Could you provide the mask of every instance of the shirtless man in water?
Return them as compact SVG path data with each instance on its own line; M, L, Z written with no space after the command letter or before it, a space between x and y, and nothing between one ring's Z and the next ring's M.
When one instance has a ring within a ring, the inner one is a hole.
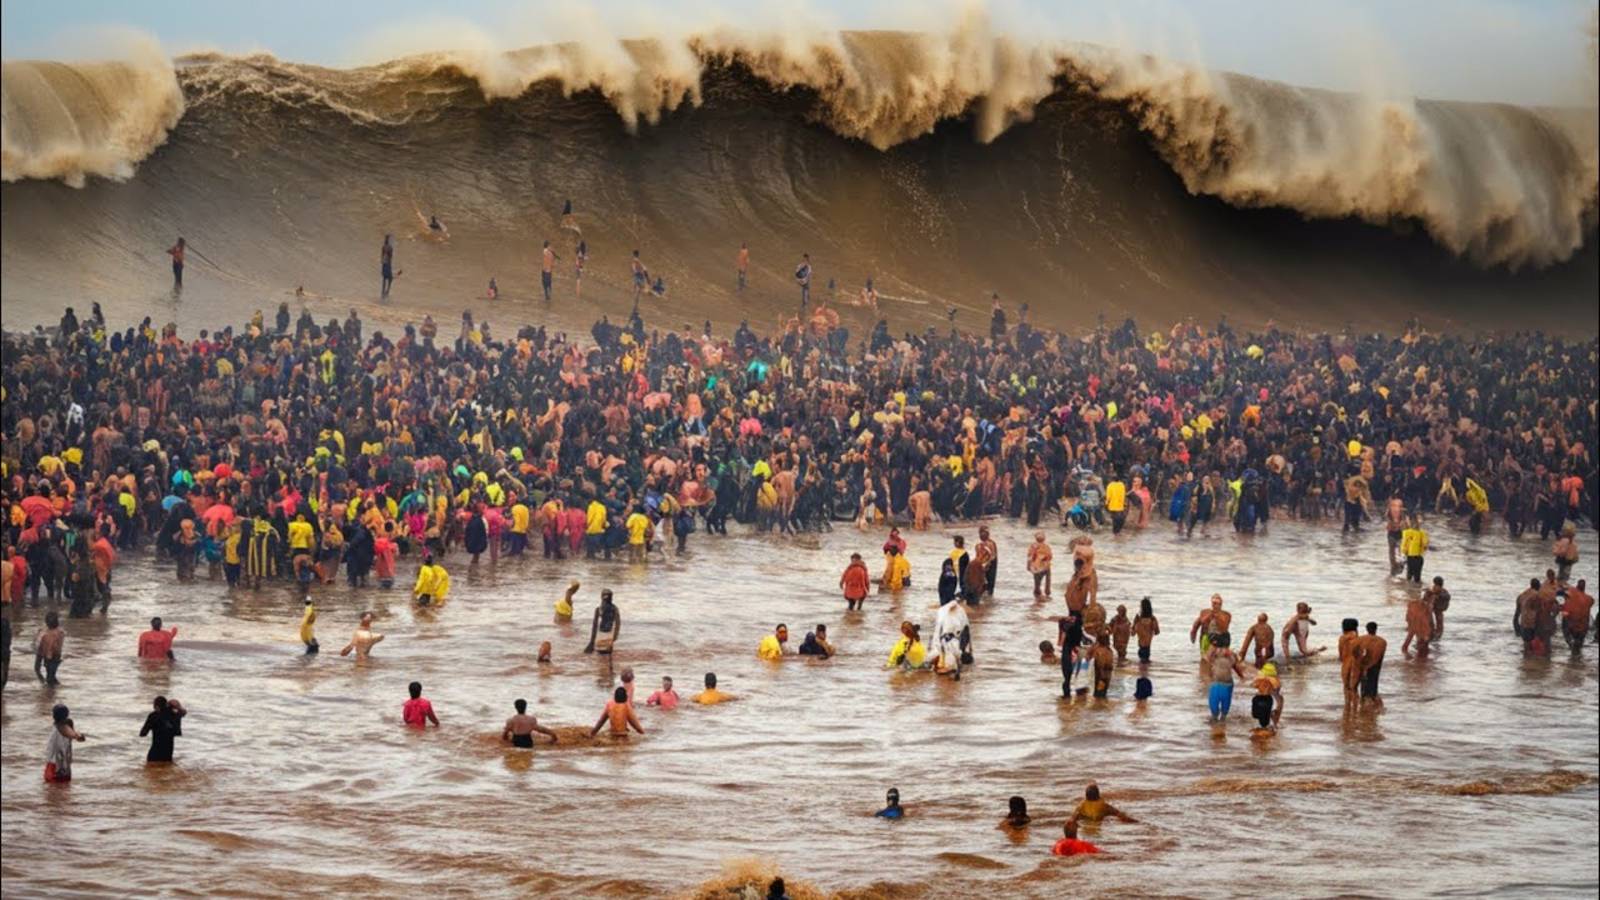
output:
M1268 621L1268 614L1260 613L1255 623L1245 631L1244 639L1238 653L1242 657L1247 656L1253 644L1255 652L1255 667L1259 668L1274 656L1273 630Z
M1299 657L1305 659L1324 651L1326 646L1308 649L1309 628L1317 622L1311 617L1312 607L1304 602L1298 602L1295 614L1284 627L1281 634L1283 655L1286 661L1291 657L1290 646L1291 635L1295 640L1299 651Z
M354 633L350 642L340 652L340 656L347 656L354 650L358 662L368 660L372 647L384 639L384 635L380 633L376 634L372 631L373 615L369 612L362 614L358 628Z
M536 717L526 714L527 702L523 699L518 699L513 702L516 713L505 722L501 740L509 741L516 748L530 748L534 747L533 734L538 733L548 736L552 744L557 743L558 739L555 732L538 724Z
M1216 635L1228 632L1231 621L1231 613L1223 609L1223 597L1219 594L1212 594L1209 607L1201 610L1191 628L1190 637L1191 643L1195 643L1198 637L1201 660L1201 672L1207 671L1205 658Z
M1360 640L1359 620L1352 618L1345 618L1340 626L1342 630L1337 645L1337 652L1341 665L1341 678L1347 706L1355 703L1361 679L1361 668L1356 652L1356 643Z

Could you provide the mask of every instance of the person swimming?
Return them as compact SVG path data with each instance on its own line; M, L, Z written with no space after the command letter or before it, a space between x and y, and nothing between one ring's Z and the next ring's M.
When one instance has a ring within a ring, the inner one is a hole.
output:
M904 810L900 803L900 796L897 788L889 788L886 794L886 807L873 814L877 817L894 820L904 818Z
M1015 794L1008 801L1009 810L1007 816L1003 818L997 827L1001 830L1010 831L1017 831L1027 828L1031 821L1027 808L1026 798Z
M705 705L712 705L736 699L731 695L720 691L717 686L718 680L715 673L707 672L704 677L704 690L692 698L695 703Z
M1100 822L1107 818L1113 818L1129 823L1137 822L1134 818L1126 814L1102 798L1098 785L1093 781L1085 786L1084 797L1069 818L1070 821L1079 821Z

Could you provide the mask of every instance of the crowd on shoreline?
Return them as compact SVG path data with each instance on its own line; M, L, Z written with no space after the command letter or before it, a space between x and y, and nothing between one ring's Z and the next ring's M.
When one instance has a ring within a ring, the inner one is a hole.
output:
M1400 337L1239 332L1184 323L1144 336L1131 321L1078 338L1008 322L996 297L988 337L956 331L892 337L884 321L856 347L825 302L788 321L780 334L647 331L637 312L624 326L597 321L587 341L529 326L504 339L466 312L454 342L442 343L431 317L391 339L350 316L319 325L307 311L180 339L175 325L109 330L98 310L82 321L69 309L55 334L7 335L3 379L6 649L15 605L64 597L75 617L109 605L118 554L150 545L186 582L203 563L241 590L281 577L307 586L301 639L315 653L313 582L393 585L401 555L418 558L413 598L430 605L448 598L447 555L625 556L638 564L699 532L726 534L730 519L765 532L961 522L997 515L1074 529L1058 642L1040 647L1045 662L1059 662L1068 699L1076 672L1087 671L1097 698L1134 639L1142 666L1159 627L1149 604L1111 616L1099 603L1091 532L1147 529L1165 520L1183 536L1214 526L1259 533L1275 515L1340 519L1348 530L1374 518L1389 532L1391 570L1416 584L1405 650L1439 637L1449 599L1440 579L1422 590L1422 512L1461 517L1476 534L1498 510L1511 537L1556 535L1555 569L1518 599L1514 627L1543 653L1564 610L1573 622L1566 579L1577 552L1571 524L1596 517L1596 340L1576 346L1533 334L1469 341L1410 330ZM907 621L889 664L954 674L972 658L967 608L993 593L998 549L983 527L970 554L959 537L937 580L940 605L930 648ZM1282 717L1272 627L1261 615L1236 653L1220 597L1192 626L1214 721L1227 717L1235 674L1256 685L1252 714L1265 733ZM1338 646L1347 699L1376 699L1385 641L1347 619ZM878 576L857 555L839 582L852 609L873 585L890 592L909 586L905 539L892 531ZM1052 597L1050 544L1041 531L1026 556L1038 601ZM595 612L588 650L609 653L622 622L607 595ZM184 708L159 697L149 723L169 760ZM629 682L593 729L639 730ZM1283 657L1310 655L1304 603L1282 632ZM36 660L53 684L60 646L58 619L41 633ZM545 730L520 707L504 736L520 747ZM58 706L51 755L82 737ZM365 618L345 652L364 657L381 638ZM413 683L407 724L439 723ZM791 653L782 624L758 652L772 660ZM831 656L824 625L816 628L797 653ZM669 681L653 698L677 704Z

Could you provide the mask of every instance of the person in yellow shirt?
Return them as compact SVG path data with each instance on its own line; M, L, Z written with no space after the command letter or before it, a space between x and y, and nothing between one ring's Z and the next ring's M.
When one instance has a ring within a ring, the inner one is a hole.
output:
M226 582L229 588L237 587L241 575L243 558L240 553L242 537L242 532L240 522L236 520L227 526L223 543L223 563Z
M294 520L288 524L288 542L291 555L291 567L294 578L299 582L308 582L311 577L312 552L315 539L314 527L307 521L304 511L297 511Z
M570 620L573 615L572 599L581 586L579 582L575 581L570 584L562 598L555 603L555 614L558 619L565 621Z
M450 581L447 571L441 566L435 563L431 554L426 554L422 561L413 590L414 600L420 605L425 606L442 604L448 597Z
M767 661L778 661L789 652L786 643L788 636L786 624L779 623L773 634L765 636L760 643L757 653L758 658Z
M886 552L884 571L880 579L880 591L894 593L910 586L911 578L911 568L908 560L897 546L889 546Z
M1126 510L1127 487L1120 477L1115 477L1105 485L1105 509L1111 518L1113 534L1119 534L1125 525L1127 515Z
M319 652L319 646L314 633L314 627L317 617L317 612L312 598L308 595L304 601L304 610L299 630L299 637L305 646L307 655L312 655Z
M1420 585L1425 553L1429 542L1428 534L1421 526L1419 516L1413 515L1407 528L1402 531L1400 542L1400 549L1405 558L1406 580Z
M625 526L628 537L630 562L643 563L648 546L648 538L651 525L650 519L635 507L625 521Z
M717 689L717 675L707 672L704 678L705 689L691 698L695 703L705 705L712 705L737 699L733 696Z
M608 512L604 503L598 497L591 500L585 511L586 522L585 529L585 546L586 558L594 559L599 551L603 546L608 517Z
M887 668L901 667L911 669L922 669L926 663L926 649L920 638L920 628L909 621L903 621L901 627L901 636L890 652Z
M513 556L518 556L525 552L528 540L528 533L530 525L530 509L518 496L511 508L511 524L508 555Z

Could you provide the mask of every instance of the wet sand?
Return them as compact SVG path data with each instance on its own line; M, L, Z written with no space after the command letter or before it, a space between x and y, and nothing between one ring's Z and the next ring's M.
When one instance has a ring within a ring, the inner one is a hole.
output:
M1141 708L1131 701L1136 666L1119 667L1108 700L1059 701L1059 669L1038 663L1037 642L1054 638L1061 600L1035 605L1023 561L1029 530L1010 520L991 523L1001 547L998 598L973 614L977 663L960 682L881 668L902 617L931 626L934 578L954 528L909 535L916 588L849 614L833 585L853 549L874 560L883 535L844 528L817 538L691 537L691 557L646 566L527 558L469 569L464 554L445 559L456 585L444 609L415 614L404 590L318 588L320 656L305 658L295 638L301 603L289 585L229 593L220 581L180 586L146 555L118 567L110 619L70 620L61 687L49 692L32 680L29 647L42 610L30 610L19 627L0 725L4 797L0 872L8 896L114 896L185 889L231 895L657 896L669 892L724 896L724 868L776 866L790 879L856 896L1122 895L1506 893L1593 896L1600 811L1600 650L1526 661L1508 627L1514 593L1549 564L1548 544L1469 535L1435 520L1425 576L1443 575L1454 596L1443 639L1426 662L1401 658L1406 587L1388 577L1381 530L1343 538L1334 526L1275 522L1267 535L1244 539L1221 529L1184 543L1160 525L1143 534L1096 538L1107 610L1151 595L1164 632L1154 643L1154 697ZM1389 642L1382 712L1343 712L1336 660L1326 657L1282 672L1287 706L1280 736L1252 741L1245 684L1223 734L1210 728L1187 626L1214 590L1242 622L1265 610L1279 629L1299 599L1315 607L1314 644L1334 644L1342 615L1377 620ZM577 740L597 718L611 683L604 660L580 653L600 587L614 589L625 620L615 666L633 665L645 734L625 742ZM1121 861L1049 858L1061 822L1092 778L1141 824L1107 823L1084 833ZM173 767L146 769L138 729L155 693L179 697L191 710ZM48 788L40 778L51 703L67 702L89 742L77 745L72 785ZM781 620L798 639L820 621L842 652L832 661L758 662L755 644ZM686 702L709 669L741 702L663 712L641 704L668 674ZM564 743L528 751L502 747L497 732L518 696ZM137 634L156 613L180 627L176 665L151 667L132 658ZM411 679L421 680L445 727L420 733L401 726L399 711ZM387 637L364 667L336 654L367 608ZM1014 841L994 829L1014 792L1029 798L1033 833ZM582 580L576 623L556 624L552 605L572 578ZM889 786L899 787L909 818L895 824L871 818ZM1596 581L1595 533L1585 530L1577 576ZM533 662L544 639L556 645L550 666ZM1069 532L1049 529L1060 561Z

